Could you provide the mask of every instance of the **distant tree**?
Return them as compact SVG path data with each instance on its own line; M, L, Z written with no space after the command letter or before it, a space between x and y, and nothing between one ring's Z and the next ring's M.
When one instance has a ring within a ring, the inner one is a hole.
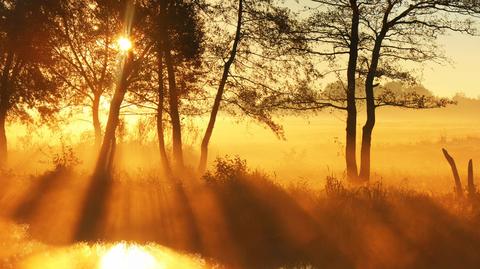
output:
M5 127L8 119L18 118L23 119L28 119L28 111L37 111L42 116L50 115L55 110L58 103L58 92L55 82L47 71L47 67L52 64L52 54L48 44L51 33L51 19L58 6L55 0L6 0L0 2L0 66L1 70L0 79L0 165L5 164L7 159L7 139Z

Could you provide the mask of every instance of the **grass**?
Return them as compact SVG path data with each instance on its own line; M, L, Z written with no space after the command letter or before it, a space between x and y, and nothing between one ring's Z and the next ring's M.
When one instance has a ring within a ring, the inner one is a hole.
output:
M356 187L332 177L327 178L324 188L319 190L302 183L285 186L277 183L262 173L249 170L245 162L238 159L218 159L215 168L200 179L186 177L180 180L170 180L159 177L157 172L117 173L100 203L105 205L104 215L93 223L92 237L86 242L79 242L75 237L86 195L89 177L61 166L52 171L37 177L18 177L12 174L2 178L0 194L1 221L0 238L0 268L18 268L34 260L36 265L53 263L51 258L61 254L66 263L70 258L80 256L83 263L62 264L55 268L93 268L109 246L122 242L136 242L160 259L166 259L157 251L167 251L187 260L194 254L205 262L191 263L193 267L260 268L480 268L480 228L480 204L474 200L458 200L453 194L435 194L404 188L387 187L378 182Z

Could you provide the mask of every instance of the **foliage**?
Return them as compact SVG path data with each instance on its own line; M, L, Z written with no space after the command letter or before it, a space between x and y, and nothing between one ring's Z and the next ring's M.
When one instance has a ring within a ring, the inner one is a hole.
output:
M232 181L243 177L248 174L247 166L246 161L241 159L239 157L229 158L228 156L225 158L218 158L216 159L213 171L208 171L202 178L207 182L221 182Z
M70 169L75 167L82 163L78 156L76 154L74 150L71 146L66 146L62 141L60 152L54 154L52 160L52 162L56 170L66 169Z

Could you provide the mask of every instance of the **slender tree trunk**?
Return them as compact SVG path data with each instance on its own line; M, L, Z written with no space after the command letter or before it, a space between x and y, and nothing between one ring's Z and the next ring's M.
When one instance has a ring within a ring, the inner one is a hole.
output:
M118 80L113 98L110 104L109 114L102 145L97 162L96 169L96 173L104 175L109 174L113 163L115 148L116 141L115 136L116 129L118 125L119 121L120 108L127 90L127 77L130 72L130 68L132 57L130 53L126 58L119 80Z
M365 84L366 102L367 119L365 124L363 128L361 150L361 161L360 174L359 176L361 180L367 181L370 179L371 169L371 147L372 135L373 131L376 121L374 89L374 81L377 71L379 61L380 57L381 46L387 30L384 28L380 33L375 42L374 48L372 52L372 57Z
M7 117L6 109L0 108L0 168L6 165L7 161L8 154L7 153L7 146L6 125L6 115Z
M225 86L229 75L229 70L235 59L239 42L241 38L241 34L243 11L243 0L239 0L238 14L238 18L235 37L229 58L225 64L223 72L211 112L210 118L204 136L202 140L201 148L201 152L199 166L199 173L205 173L208 157L208 148L209 144L213 131L223 95Z
M356 0L351 0L350 2L352 10L352 21L350 42L349 59L347 74L348 85L347 86L347 115L346 138L346 146L345 150L346 164L347 178L351 180L356 180L358 176L358 171L356 159L356 131L357 119L356 96L356 75L358 56L359 32L359 21L360 19L359 12Z
M159 147L160 156L163 170L168 177L171 173L171 170L166 151L164 133L163 118L164 102L165 94L164 90L163 71L164 67L163 62L163 54L161 49L159 49L158 54L158 96L157 119L157 131Z
M14 54L12 52L8 52L4 66L0 83L0 168L6 165L8 157L7 141L6 130L6 119L9 106L10 96L11 95L9 87L9 78L11 69L13 65L14 58Z
M161 29L162 42L162 49L164 50L165 62L167 68L167 72L169 89L169 104L172 129L172 142L174 162L175 168L179 170L183 169L184 165L182 143L181 122L179 112L179 94L176 85L176 81L174 64L171 53L171 46L168 34L169 27L167 18L167 7L170 2L171 1L163 0L160 3L160 12L161 22L163 26Z
M180 121L178 93L177 89L176 84L175 72L170 50L165 50L165 57L167 68L168 77L169 85L169 103L171 119L172 129L172 140L173 152L175 163L176 168L181 169L184 167L183 153L182 144L181 121Z
M95 136L95 144L96 148L99 148L101 144L102 138L102 134L101 125L99 117L99 112L100 100L101 96L98 94L94 94L94 99L92 105L92 118Z

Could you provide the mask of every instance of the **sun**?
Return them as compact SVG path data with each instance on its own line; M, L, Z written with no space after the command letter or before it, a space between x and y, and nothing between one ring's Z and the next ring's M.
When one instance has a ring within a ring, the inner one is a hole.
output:
M129 38L125 37L120 37L117 41L118 46L121 51L125 52L129 51L132 47L133 46L131 40Z
M99 269L128 269L132 268L141 269L162 269L165 267L157 261L149 252L136 245L131 245L124 243L119 243L114 246L107 251L102 257L100 263Z

